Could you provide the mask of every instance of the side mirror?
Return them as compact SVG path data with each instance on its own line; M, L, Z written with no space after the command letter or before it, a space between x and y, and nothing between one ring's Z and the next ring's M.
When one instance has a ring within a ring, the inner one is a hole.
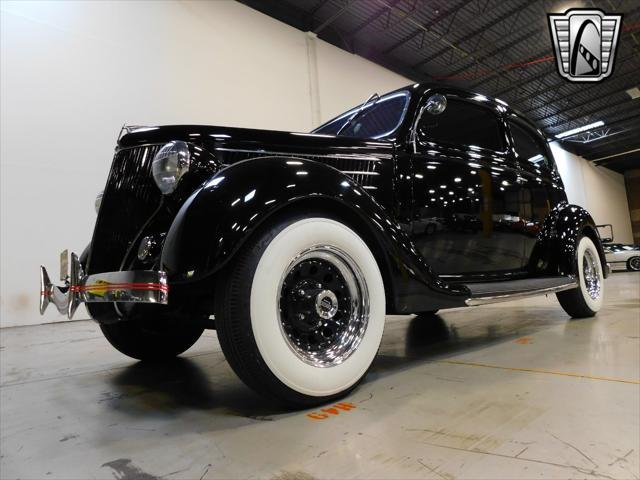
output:
M425 109L429 114L434 115L438 115L444 112L447 106L447 100L445 96L440 94L435 94L430 96L427 100L425 105Z

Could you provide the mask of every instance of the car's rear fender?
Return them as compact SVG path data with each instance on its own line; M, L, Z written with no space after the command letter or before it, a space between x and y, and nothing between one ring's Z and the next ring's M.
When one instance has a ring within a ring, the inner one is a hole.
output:
M596 245L605 277L608 276L605 254L594 220L588 212L580 206L566 203L561 203L551 211L545 220L538 241L540 251L544 252L550 267L553 271L563 275L577 275L576 253L581 236L588 236Z

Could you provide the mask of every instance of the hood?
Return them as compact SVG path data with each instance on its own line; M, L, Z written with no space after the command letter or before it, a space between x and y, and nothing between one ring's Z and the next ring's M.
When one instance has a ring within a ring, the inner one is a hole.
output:
M210 151L218 150L222 152L226 149L256 151L265 150L271 153L287 153L296 152L312 154L317 153L360 153L370 153L393 150L393 143L389 141L307 133L215 126L193 125L173 125L171 126L143 127L129 127L128 132L119 138L118 144L119 148L124 148L148 144L155 144L169 142L173 140L180 140L197 144Z

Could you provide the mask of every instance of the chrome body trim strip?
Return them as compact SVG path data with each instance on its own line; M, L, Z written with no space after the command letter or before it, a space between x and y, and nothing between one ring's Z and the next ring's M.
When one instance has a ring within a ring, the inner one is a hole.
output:
M259 149L240 149L221 147L216 147L215 150L219 151L241 153L252 153L268 155L301 156L307 157L324 158L349 159L350 160L377 161L381 161L384 159L391 159L394 157L390 154L372 154L371 156L367 156L360 154L319 154L299 152L282 152Z
M66 314L71 319L80 303L93 303L118 302L167 304L169 288L166 272L152 270L108 272L89 275L85 274L76 253L71 253L70 273L62 286L53 285L44 266L40 266L40 313L44 314L49 304L53 302L60 314Z
M496 303L520 299L546 294L555 293L562 291L573 289L578 287L578 282L574 280L572 283L553 287L544 288L521 292L510 293L480 297L474 297L468 298L465 302L467 306L475 306Z

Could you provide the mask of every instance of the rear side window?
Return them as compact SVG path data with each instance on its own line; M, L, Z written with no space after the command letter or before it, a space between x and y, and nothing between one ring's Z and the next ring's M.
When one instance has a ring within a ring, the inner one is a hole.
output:
M519 162L524 165L528 164L535 167L552 169L552 165L545 152L544 148L541 144L540 140L526 129L518 124L514 122L509 121L509 125L513 139L516 154Z
M476 146L496 151L504 151L504 145L497 116L490 109L467 102L448 98L447 108L440 115L431 115L425 112L422 116L419 127L420 133L428 140L440 141L457 145Z

